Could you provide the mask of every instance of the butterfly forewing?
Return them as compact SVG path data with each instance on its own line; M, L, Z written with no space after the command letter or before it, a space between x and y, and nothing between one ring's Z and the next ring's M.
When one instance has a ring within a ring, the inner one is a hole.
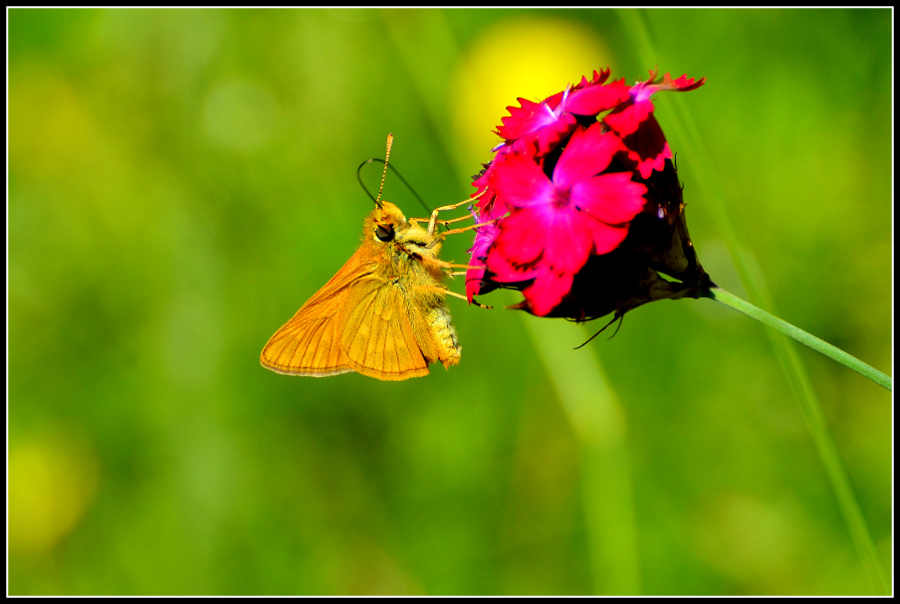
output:
M340 342L343 328L341 311L351 290L372 278L372 265L358 256L366 254L361 247L328 283L324 286L283 326L270 339L263 350L260 359L263 365L277 372L288 374L323 377L353 371L348 358L340 346Z

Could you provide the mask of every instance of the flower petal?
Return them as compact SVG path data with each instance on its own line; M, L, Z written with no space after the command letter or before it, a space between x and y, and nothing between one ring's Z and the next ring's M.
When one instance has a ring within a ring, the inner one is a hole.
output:
M621 141L614 133L602 133L601 123L595 123L586 129L576 129L555 167L553 174L553 182L560 190L567 191L574 182L597 175L608 166L614 154L621 149Z
M684 75L676 80L672 80L668 72L660 80L656 80L656 71L651 69L649 81L636 83L630 90L631 99L615 109L603 120L610 128L621 136L625 137L636 131L647 118L655 110L650 98L657 92L664 91L678 91L682 92L696 89L705 83L705 77L697 81Z
M571 288L574 275L570 273L558 273L554 271L545 271L536 278L533 284L522 291L529 303L531 313L537 316L543 316L551 312L553 308L559 304Z
M637 168L642 178L648 179L654 170L663 170L665 159L673 158L671 152L661 128L652 113L641 123L636 131L622 140L624 146L628 151L628 157L637 164Z
M556 209L553 213L545 213L544 227L546 230L545 249L541 264L554 271L575 273L582 268L587 261L593 246L590 229L586 222L594 222L591 218L580 212L576 211L571 206Z
M630 223L612 226L598 221L594 221L590 233L593 241L594 253L597 255L602 255L611 252L620 246L627 236L629 229Z
M603 122L608 125L613 132L624 138L637 130L640 125L654 110L654 106L648 98L644 100L633 102L628 102L621 105L603 119Z
M542 256L548 235L548 231L545 224L548 216L552 216L552 210L545 212L539 208L522 210L512 214L501 222L499 226L500 232L495 241L493 248L507 260L518 266L526 266L534 263ZM508 272L509 268L503 265L494 266L491 262L492 258L496 261L495 254L488 254L488 266L490 270L498 275L504 271Z
M538 274L546 270L542 267L534 264L524 265L516 263L504 256L500 248L495 246L489 249L486 264L487 269L491 274L491 281L504 284L524 282L533 279Z
M513 149L540 157L544 156L557 147L577 126L577 121L574 115L563 111L556 121L534 132L524 135L513 143Z
M590 115L594 116L601 112L612 108L629 98L629 88L623 79L606 85L589 85L579 90L572 91L566 105L566 110L576 115Z
M491 180L499 201L508 206L523 208L531 206L551 203L555 198L555 187L535 161L529 157L518 153L513 153L500 158L492 164L492 173Z
M617 225L629 222L642 210L646 202L644 195L647 191L646 185L631 181L631 172L604 174L593 178L581 180L573 185L570 194L570 201L576 207L583 210L593 218L609 225Z
M502 125L497 128L497 133L508 141L515 140L528 133L538 129L557 120L558 116L544 102L536 103L520 97L518 101L521 107L510 106L506 108L510 114L501 118Z
M521 107L507 106L510 115L500 118L503 124L495 131L519 152L541 156L545 155L561 141L569 135L577 124L575 117L559 105L565 102L567 90L547 98L539 104L523 98L518 99Z
M480 293L483 283L485 271L485 268L481 268L477 269L468 269L466 273L465 282L465 286L467 301L471 304L475 295Z
M474 179L472 184L478 189L476 193L471 195L481 194L475 203L475 207L481 217L481 222L501 217L508 212L508 207L502 202L497 202L496 197L496 191L492 185L493 169L495 163L497 163L497 158L492 162L484 165L484 169ZM500 157L503 152L502 150L497 157Z
M693 90L698 88L704 84L706 79L705 77L699 79L689 78L685 74L673 81L668 71L660 80L655 80L656 70L650 70L651 77L647 82L641 83L636 86L641 88L641 92L637 96L648 98L657 92L664 91L669 91L684 92Z

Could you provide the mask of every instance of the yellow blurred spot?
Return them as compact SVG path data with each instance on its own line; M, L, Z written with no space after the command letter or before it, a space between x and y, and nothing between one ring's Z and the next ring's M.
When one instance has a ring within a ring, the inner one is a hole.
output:
M93 125L79 97L65 80L37 67L21 68L10 76L9 109L9 145L10 167L25 170L42 178L57 176L70 170L75 166L83 166L85 161L85 145L93 130Z
M9 546L11 551L38 553L49 550L74 529L94 496L98 478L98 463L93 448L81 439L60 431L53 432L24 442L10 450L9 462L9 487L8 512Z
M134 136L143 130L143 111L119 109L113 117L103 111L104 98L110 91L94 90L73 78L57 74L53 68L35 63L19 67L9 76L9 168L26 186L17 188L10 202L20 214L35 218L49 210L64 227L55 232L49 224L43 236L69 251L85 265L85 258L78 256L87 246L95 246L115 235L131 241L132 237L146 236L148 213L158 211L158 198L147 201L134 192L146 190L146 182L156 182L148 173L146 158L134 155ZM33 190L37 183L43 203L31 205L23 191ZM133 98L125 96L117 100L122 106L132 106Z
M567 84L575 84L584 76L591 76L592 70L613 66L612 56L602 40L594 31L572 22L555 18L529 17L504 22L483 32L462 55L453 77L456 104L453 110L456 139L460 141L463 165L470 161L486 162L490 157L489 150L501 141L494 132L509 105L518 105L517 97L538 101L564 89Z

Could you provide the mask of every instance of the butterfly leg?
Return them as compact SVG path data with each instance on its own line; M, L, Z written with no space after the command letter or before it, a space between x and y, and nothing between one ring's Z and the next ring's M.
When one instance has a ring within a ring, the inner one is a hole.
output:
M457 264L445 261L435 258L429 258L423 257L422 260L440 267L448 269L467 269L465 270L474 269L481 269L486 268L482 265L475 265Z
M475 224L460 228L447 231L441 234L444 236L461 233L469 230L476 229L480 227L492 224L497 221L496 219L485 222Z
M458 203L436 208L428 219L420 218L414 218L410 219L411 223L416 224L427 221L429 222L428 231L429 235L434 235L434 231L437 224L453 222L469 219L471 216L465 216L447 221L438 221L437 217L440 211L455 209L461 205L470 201L468 199Z
M461 216L456 218L444 220L437 220L435 224L438 225L446 225L462 221L471 219L472 217L470 214L465 216Z
M468 301L468 298L464 295L448 290L447 289L446 294L460 299ZM493 309L493 306L484 305L478 302L473 299L471 303L472 304L484 309Z
M445 220L436 220L435 225L445 225L453 223L471 219L473 217L470 215L467 215ZM410 222L416 224L423 222L427 222L431 220L430 216L429 218L413 218L409 219ZM445 209L443 208L438 208L438 210Z
M465 295L459 294L450 290L433 286L418 286L418 289L439 293L468 301L468 299ZM474 300L470 303L484 309L493 309L493 306L484 305Z
M437 221L438 223L437 217L440 211L455 209L467 203L470 203L482 196L487 189L477 194L458 203L440 207L435 209L432 213L429 222L428 233L433 236ZM464 217L464 218L452 220L452 222L468 218L468 216Z
M433 211L430 218L429 223L428 231L429 235L433 235L437 222L437 218L440 211L454 209L462 205L471 202L469 198L458 203L445 206L437 208ZM463 218L469 218L468 216Z
M439 207L434 210L429 219L417 218L411 218L410 221L413 224L429 221L428 233L433 236L436 224L448 224L468 219L470 216L466 216L445 220L437 220L437 215L442 211L455 209L464 204L473 202L481 197L487 190L486 189L458 203Z

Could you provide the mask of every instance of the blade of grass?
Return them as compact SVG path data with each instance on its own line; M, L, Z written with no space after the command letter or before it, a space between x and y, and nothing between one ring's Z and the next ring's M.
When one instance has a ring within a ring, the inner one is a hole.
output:
M824 420L820 405L805 367L789 339L773 330L766 330L776 356L787 380L800 402L816 447L836 496L838 504L866 572L876 591L885 594L889 593L889 585L866 523L859 506L837 449ZM775 312L775 306L763 276L752 270L737 230L728 210L719 174L716 170L712 155L706 147L685 103L678 95L671 95L671 103L675 106L674 119L668 120L665 125L681 140L684 152L695 158L698 187L718 216L725 241L751 302L764 309ZM618 13L629 36L639 50L638 54L647 65L657 65L660 55L656 50L642 11L621 9Z
M562 322L525 316L524 321L578 441L581 459L583 510L585 515L595 588L597 594L639 594L641 589L637 540L633 505L632 484L625 417L618 400L607 380L601 365L591 348L573 350L573 338Z

